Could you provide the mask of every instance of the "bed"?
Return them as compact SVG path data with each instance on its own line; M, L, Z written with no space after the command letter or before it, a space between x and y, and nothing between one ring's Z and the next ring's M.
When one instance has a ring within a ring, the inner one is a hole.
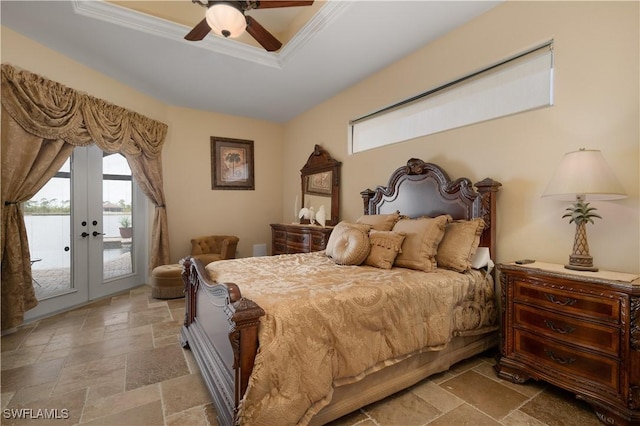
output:
M475 247L487 248L493 259L496 255L496 194L502 184L488 178L474 184L467 178L452 180L440 166L411 158L407 164L395 170L386 185L361 192L365 214L355 222L342 222L335 227L326 250L321 252L228 260L205 265L193 258L182 259L186 302L185 322L181 332L182 345L191 349L216 407L219 423L223 425L324 424L412 385L433 374L447 370L452 364L495 347L498 341L497 311L492 277L487 270L468 268L454 270L436 266L436 259L444 265L444 258L431 256L432 265L411 263L416 259L412 244L416 242L414 225L442 235L436 238L444 256L444 242L454 230L479 221L483 224L476 229ZM360 252L361 244L369 244L366 259ZM347 258L337 248L348 247ZM392 228L385 228L392 217Z

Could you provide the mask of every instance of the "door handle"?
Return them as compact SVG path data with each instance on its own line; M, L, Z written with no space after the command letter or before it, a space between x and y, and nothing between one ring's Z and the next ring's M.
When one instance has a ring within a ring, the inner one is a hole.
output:
M89 236L90 234L86 232L82 232L81 235L81 237L85 238Z
M104 235L104 233L100 233L96 231L93 231L92 234L95 238L96 237L100 235Z

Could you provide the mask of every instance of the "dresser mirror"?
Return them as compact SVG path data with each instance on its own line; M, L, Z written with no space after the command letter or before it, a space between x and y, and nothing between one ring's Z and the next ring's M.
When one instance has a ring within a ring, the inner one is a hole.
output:
M333 226L337 224L339 219L339 204L340 170L341 162L335 160L320 145L315 145L314 150L301 170L302 198L302 207L313 207L316 214L323 204L326 212L325 226Z

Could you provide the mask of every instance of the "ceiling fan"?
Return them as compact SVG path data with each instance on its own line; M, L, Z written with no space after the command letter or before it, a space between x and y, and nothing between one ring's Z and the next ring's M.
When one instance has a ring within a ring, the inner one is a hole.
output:
M246 10L302 6L312 5L313 1L293 1L275 0L271 1L259 0L227 1L205 0L192 0L192 2L207 8L204 19L195 26L184 38L190 41L200 41L211 31L221 36L235 38L242 34L245 30L264 48L268 51L276 51L282 46L281 42L262 26L252 17L244 14Z

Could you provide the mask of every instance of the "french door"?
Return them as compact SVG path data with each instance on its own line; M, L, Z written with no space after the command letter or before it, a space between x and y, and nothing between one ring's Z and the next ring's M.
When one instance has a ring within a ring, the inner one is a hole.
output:
M121 291L141 284L145 281L146 259L145 241L147 233L145 196L138 190L125 158L119 154L105 154L93 144L89 147L76 147L71 157L54 177L28 202L23 206L31 256L33 283L39 305L26 313L25 320L34 319Z

